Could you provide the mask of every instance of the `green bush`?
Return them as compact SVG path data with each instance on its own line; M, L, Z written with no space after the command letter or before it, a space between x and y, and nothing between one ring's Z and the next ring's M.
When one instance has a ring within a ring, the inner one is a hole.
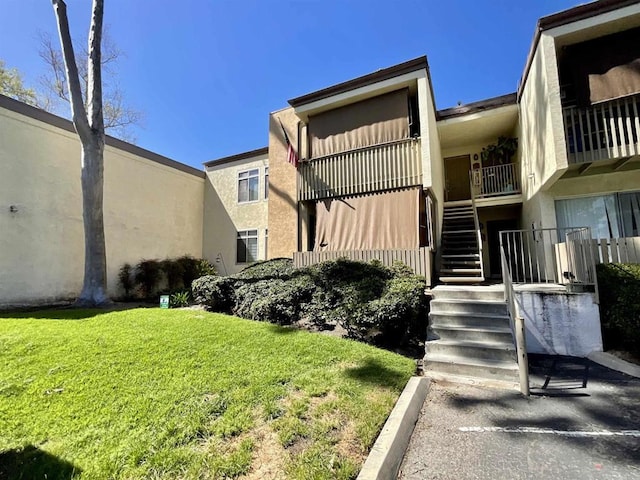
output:
M125 299L131 298L135 285L133 277L134 268L130 264L126 263L120 268L118 275L119 282L123 289L125 293Z
M141 297L147 299L151 299L156 293L159 287L160 282L162 279L162 274L161 263L157 260L149 259L151 260L142 260L136 267L134 276L136 284L139 290Z
M177 259L165 259L160 264L161 269L164 274L166 281L168 292L175 292L186 287L185 286L183 279L185 272L183 264Z
M640 264L598 264L597 268L598 288L600 303L600 313L605 349L623 348L640 356Z
M194 301L199 304L205 306L214 311L224 313L230 313L235 304L235 292L236 282L233 277L220 277L212 275L206 275L193 281L192 286L192 290Z
M426 334L426 312L427 300L424 293L425 283L423 278L415 275L409 268L399 263L390 268L384 266L379 262L366 263L340 259L320 263L311 267L295 269L290 259L277 259L252 265L238 274L227 277L202 277L193 283L194 300L218 312L232 313L245 318L284 325L299 322L315 325L320 329L334 328L337 324L343 326L352 338L391 347L405 344L415 338L423 339Z

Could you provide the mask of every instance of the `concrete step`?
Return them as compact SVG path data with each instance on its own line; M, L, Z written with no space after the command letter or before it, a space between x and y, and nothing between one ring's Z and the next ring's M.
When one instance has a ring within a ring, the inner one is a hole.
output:
M433 298L439 300L451 299L474 300L504 301L504 286L500 285L494 285L492 286L440 286L434 287L431 291Z
M513 342L513 336L510 328L505 326L484 326L472 327L452 325L431 325L429 335L435 339L460 341L481 342L502 342L504 343Z
M508 312L506 303L504 299L500 300L487 300L449 299L439 299L433 299L430 303L430 311L437 313L481 314L490 315L507 316Z
M478 284L484 282L484 277L473 277L451 276L438 276L439 280L443 283L448 284Z
M429 311L429 325L446 325L475 328L476 327L503 327L510 328L510 320L508 316L504 315L473 313L462 314L453 312L439 312Z
M475 377L496 380L518 382L518 367L516 361L507 361L475 359L470 359L453 355L428 354L424 356L424 363L425 373L428 377L431 371L438 374L449 374L466 377Z
M508 362L511 361L516 362L516 355L515 348L512 341L504 342L493 342L483 341L483 342L459 340L440 340L427 341L425 347L427 354L432 353L436 355L440 355L461 357L467 359L474 359L492 360Z
M458 268L452 269L440 268L440 274L452 276L458 275L465 276L477 275L480 276L482 275L482 270L478 268Z
M461 230L463 229L444 229L442 233L444 235L460 235L464 234L473 235L477 235L477 230L473 229Z
M480 258L480 255L477 253L471 253L467 254L443 254L441 257L444 261L445 259L450 260L454 260L454 261L458 259L465 260L476 260Z
M455 260L443 259L442 264L442 268L449 270L459 268L480 268L480 260Z

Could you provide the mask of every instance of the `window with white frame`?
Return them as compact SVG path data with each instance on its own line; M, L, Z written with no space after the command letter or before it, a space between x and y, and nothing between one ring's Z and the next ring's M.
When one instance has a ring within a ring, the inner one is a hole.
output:
M269 190L269 167L265 167L264 174L264 198L268 200Z
M238 203L257 201L259 194L259 169L253 169L247 171L239 172L238 177Z
M264 259L266 260L268 257L268 229L265 229L264 251Z
M258 257L258 230L245 230L237 232L237 251L236 262L240 264L243 263L251 263L257 261Z
M575 198L563 200L555 200L556 214L558 228L585 227L590 227L593 238L612 238L640 236L640 192L628 192Z

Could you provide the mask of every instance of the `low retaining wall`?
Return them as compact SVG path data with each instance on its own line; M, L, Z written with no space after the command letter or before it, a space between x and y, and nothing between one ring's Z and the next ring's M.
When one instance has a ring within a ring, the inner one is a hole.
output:
M594 293L571 293L555 291L516 290L515 295L520 312L525 319L527 351L531 353L551 354L584 357L595 351L603 350L599 310Z

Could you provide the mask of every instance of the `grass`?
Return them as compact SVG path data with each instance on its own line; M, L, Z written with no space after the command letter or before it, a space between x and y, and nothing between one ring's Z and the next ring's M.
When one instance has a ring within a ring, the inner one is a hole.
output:
M0 316L0 478L94 479L121 478L238 478L344 479L355 478L368 451L414 368L412 360L356 342L193 310L138 309L116 312L61 310Z

